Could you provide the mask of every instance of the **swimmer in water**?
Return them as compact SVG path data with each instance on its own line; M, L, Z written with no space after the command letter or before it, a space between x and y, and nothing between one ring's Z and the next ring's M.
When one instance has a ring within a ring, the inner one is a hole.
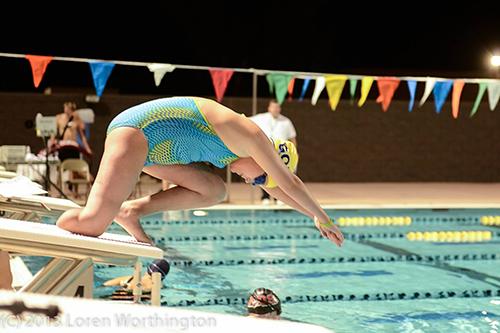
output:
M254 290L254 291L247 301L247 310L249 316L270 319L280 319L280 315L282 311L281 306L281 302L278 296L271 290L264 288L259 288Z

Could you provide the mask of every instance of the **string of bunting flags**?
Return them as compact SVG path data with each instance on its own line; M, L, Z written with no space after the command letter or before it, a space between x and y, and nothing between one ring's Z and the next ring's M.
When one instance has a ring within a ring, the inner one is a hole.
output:
M488 103L491 111L495 110L500 98L500 79L456 79L429 77L393 77L315 73L264 70L260 69L224 68L214 68L206 66L199 66L159 63L152 63L112 60L112 61L78 58L0 53L0 57L26 58L31 65L34 87L38 87L50 62L54 60L62 61L85 62L89 64L97 96L101 97L115 65L143 66L153 73L155 85L159 86L165 75L177 69L207 70L210 74L217 101L222 101L229 82L235 72L252 73L256 75L265 75L271 94L275 95L278 102L283 103L288 93L288 99L292 99L294 90L297 80L303 80L298 100L303 101L311 83L314 82L314 88L311 100L312 106L316 104L322 92L326 89L331 110L335 111L338 105L346 83L349 82L349 91L351 99L355 99L358 84L360 80L360 95L357 105L362 108L375 81L378 89L379 95L375 102L379 102L384 113L388 110L395 92L401 86L401 81L405 81L410 97L408 108L409 113L414 109L416 94L417 83L422 81L425 85L424 92L417 105L421 107L433 93L436 112L440 113L445 102L451 91L452 117L458 118L461 94L465 84L474 84L478 86L478 92L470 114L470 118L476 113L486 91L488 91Z

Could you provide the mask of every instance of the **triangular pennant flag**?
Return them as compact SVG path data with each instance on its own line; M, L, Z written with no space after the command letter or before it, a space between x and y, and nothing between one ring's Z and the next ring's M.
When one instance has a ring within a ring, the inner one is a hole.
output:
M377 84L379 91L379 96L376 101L377 103L381 103L383 111L385 112L387 111L393 97L395 91L399 85L400 80L396 78L386 77L381 77L377 79Z
M93 80L96 91L97 96L101 97L105 87L108 79L115 65L114 63L108 62L89 62L93 78Z
M289 97L287 98L290 100L292 100L293 94L294 85L295 81L295 78L292 78L289 83L288 85L288 89L287 89Z
M271 74L267 74L269 75L266 75L266 79L268 83L269 89L270 94L273 94L274 92L274 78Z
M357 86L358 80L359 79L355 79L351 78L349 79L350 89L350 94L351 102L354 99Z
M365 102L367 98L373 82L374 80L374 78L372 77L368 77L368 76L362 78L361 87L361 97L359 101L358 102L358 107L361 107Z
M299 101L301 101L303 100L306 93L308 87L311 80L310 78L305 78L303 84Z
M448 80L446 81L440 81L436 82L433 89L436 111L439 115L446 99L451 89L453 82L452 80Z
M482 82L480 83L479 84L479 89L478 94L474 103L473 108L471 111L470 116L471 117L476 113L480 104L482 98L487 88L487 84L483 82Z
M415 94L417 83L417 82L413 80L409 80L408 82L407 80L407 84L410 95L409 110L409 112L411 112L414 106Z
M209 71L211 75L212 80L216 94L217 102L221 102L225 92L228 83L232 76L234 72L234 70L224 70L210 69Z
M275 93L277 102L280 104L282 104L285 98L288 89L288 85L293 76L286 74L271 73L266 76L266 78L270 86L270 93Z
M29 55L25 55L26 59L30 62L32 70L34 85L37 89L42 79L48 65L52 60L54 58L51 56L43 56Z
M421 99L419 103L419 107L421 107L425 102L430 95L433 89L436 79L432 78L427 78L425 88L424 94Z
M164 76L167 72L172 72L175 68L176 67L170 64L162 64L152 63L147 66L150 71L154 73L155 86L156 84L157 88L160 84Z
M496 80L498 81L488 83L487 88L488 86L488 98L490 110L492 111L495 109L498 102L500 98L500 81Z
M457 119L458 118L459 110L460 99L463 88L465 84L466 83L462 80L455 80L453 84L452 99L452 112L453 118Z
M329 75L325 77L326 83L326 87L329 98L330 108L335 111L340 99L346 80L349 78L344 75Z
M315 86L313 94L311 103L312 105L316 105L317 102L321 93L325 87L325 78L322 76L316 78Z

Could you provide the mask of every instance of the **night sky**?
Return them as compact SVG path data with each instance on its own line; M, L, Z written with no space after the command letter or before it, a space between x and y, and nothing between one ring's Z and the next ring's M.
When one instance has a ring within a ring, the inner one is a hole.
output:
M379 1L368 4L358 1L351 4L334 1L300 1L300 5L287 2L234 1L198 2L194 1L172 2L165 1L160 4L135 3L121 8L100 9L78 8L75 4L57 8L64 14L34 16L35 11L23 14L21 19L7 20L8 14L4 13L4 19L1 24L2 35L1 52L184 64L220 67L260 68L281 70L382 75L406 75L456 77L491 77L496 74L488 68L487 57L489 53L500 50L500 12L490 4L477 1L457 8L454 2L440 6L439 2L405 1L399 6ZM143 67L116 66L105 90L122 93L178 95L213 95L213 89L207 72L177 70L165 77L160 87L156 88L150 73ZM40 91L49 86L56 90L60 87L66 89L92 87L92 79L87 64L63 62L51 62L39 90L34 89L27 60L0 58L0 91ZM251 76L247 74L234 74L226 95L247 96L251 94ZM25 25L27 29L18 30L19 25Z

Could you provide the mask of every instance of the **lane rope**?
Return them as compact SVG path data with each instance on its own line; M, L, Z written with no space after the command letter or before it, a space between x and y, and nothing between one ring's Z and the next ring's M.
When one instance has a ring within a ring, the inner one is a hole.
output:
M311 239L315 240L324 238L319 233L301 234L287 234L253 235L229 235L225 236L221 235L197 235L191 236L187 235L171 236L151 237L153 241L159 244L164 244L167 242L179 242L202 241L248 241L271 240L302 240ZM408 233L398 232L386 232L364 233L352 233L344 232L344 239L354 241L372 239L406 239ZM494 232L486 231L489 233L488 240L492 240L500 237L500 231ZM460 233L464 231L445 231L448 232L455 232Z
M465 254L442 254L420 255L397 255L375 256L356 256L334 257L326 258L322 257L296 258L276 258L270 259L266 258L254 259L223 259L201 260L167 260L171 266L184 267L207 266L230 266L253 265L273 265L296 264L311 264L334 263L338 264L345 263L358 263L381 262L420 262L427 263L457 261L475 261L500 260L500 253L479 253L475 254L471 253ZM119 267L114 265L95 264L96 268Z
M488 298L500 296L500 289L491 288L493 289L478 289L456 290L426 291L389 292L387 293L379 292L375 293L343 294L307 295L279 296L283 304L284 303L328 302L343 301L379 301L402 300L429 299L466 298ZM188 299L176 301L166 301L162 302L162 306L199 306L222 305L245 305L248 298L238 297L222 297L218 298L200 300Z

